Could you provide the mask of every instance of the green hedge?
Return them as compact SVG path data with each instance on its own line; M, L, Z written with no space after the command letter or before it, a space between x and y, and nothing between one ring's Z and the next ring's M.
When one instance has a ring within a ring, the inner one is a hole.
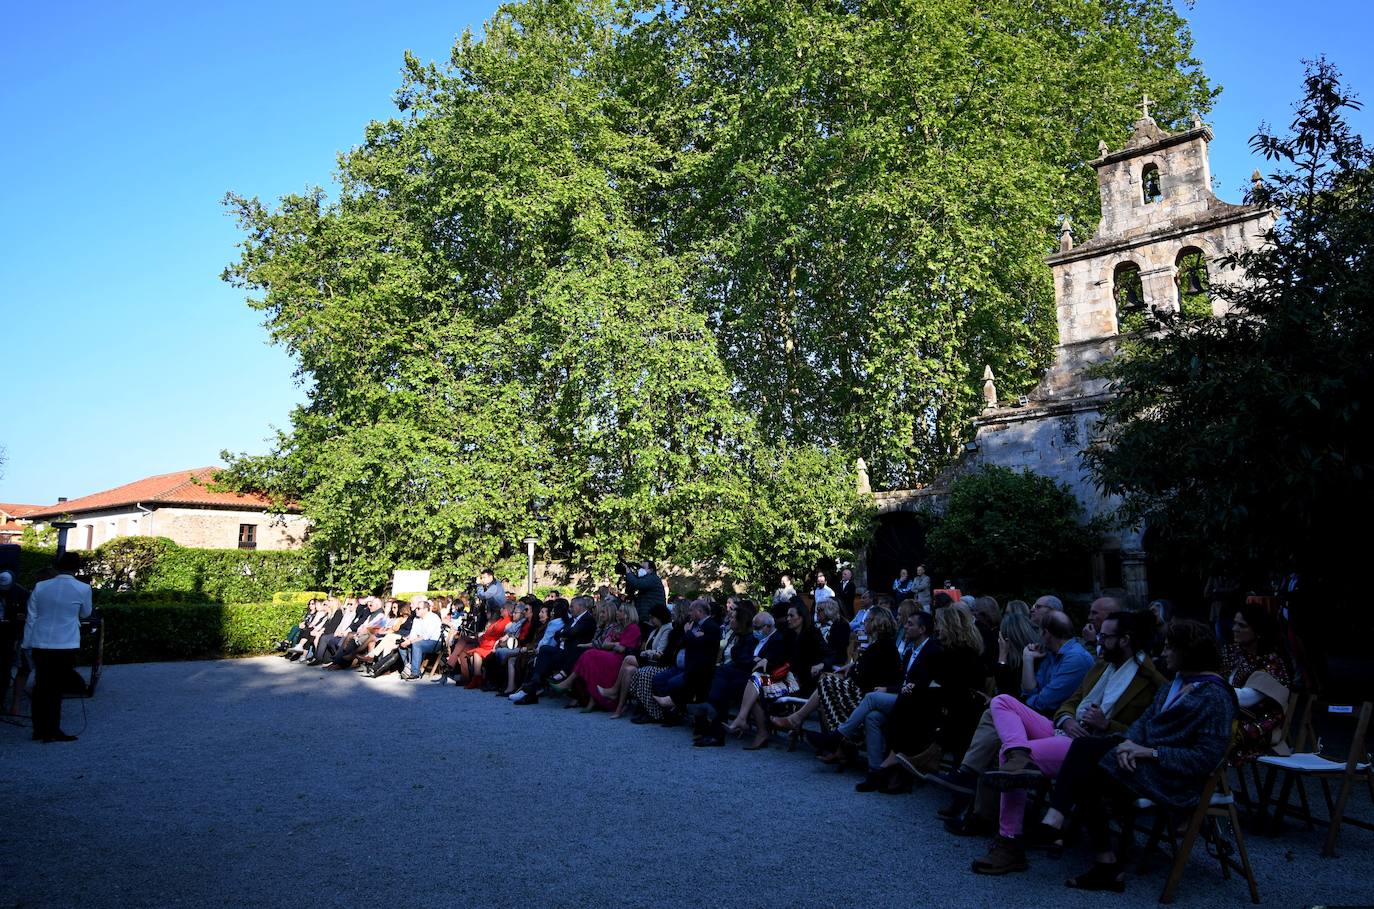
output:
M323 591L281 591L273 594L271 602L275 605L293 605L301 609L307 607L311 599L322 600L327 598L328 594Z
M56 547L30 547L21 545L18 556L18 562L15 572L15 580L24 587L31 589L36 582L39 572L52 565L56 555Z
M127 537L109 541L89 555L88 570L98 598L106 601L136 597L166 600L175 598L234 604L268 602L277 591L305 590L317 586L318 580L313 554L302 550L267 551L232 549L199 549L182 547L163 537Z
M273 651L276 644L302 616L302 607L295 604L253 603L240 604L182 603L151 604L115 602L99 607L104 623L104 662L121 663L203 659L254 655Z

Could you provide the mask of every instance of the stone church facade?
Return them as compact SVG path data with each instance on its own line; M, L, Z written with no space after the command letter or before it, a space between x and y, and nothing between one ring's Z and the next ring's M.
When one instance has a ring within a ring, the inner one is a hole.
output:
M1053 272L1059 340L1052 365L1032 393L1014 402L998 401L993 366L985 372L985 410L975 421L975 436L960 461L929 488L875 494L880 513L931 506L937 509L954 476L986 464L1030 470L1067 485L1092 517L1110 513L1118 503L1100 493L1081 463L1081 454L1095 439L1102 406L1110 393L1103 382L1088 377L1089 368L1114 354L1119 337L1143 326L1145 312L1187 309L1188 314L1224 315L1224 304L1205 293L1210 283L1241 283L1245 276L1223 266L1223 256L1263 246L1275 215L1263 207L1231 205L1213 194L1207 147L1212 131L1196 118L1190 128L1174 134L1163 131L1145 111L1124 148L1112 152L1101 142L1099 158L1090 162L1097 172L1102 214L1094 235L1075 247L1069 225L1062 228L1060 250L1046 259ZM1122 587L1133 604L1143 605L1149 594L1142 529L1111 531L1094 563L1094 593Z

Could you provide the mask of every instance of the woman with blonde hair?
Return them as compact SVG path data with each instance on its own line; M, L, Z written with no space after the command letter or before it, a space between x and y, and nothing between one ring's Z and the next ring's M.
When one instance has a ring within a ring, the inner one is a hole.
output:
M966 606L958 605L939 610L935 617L937 634L943 646L947 648L965 648L981 654L983 649L983 640L978 630L973 612Z
M666 652L672 631L671 616L665 604L653 604L646 623L641 623L641 647L637 653L628 653L623 657L614 684L610 686L596 684L596 692L602 705L615 704L611 717L618 719L623 715L631 693L631 685L636 673L641 667L641 660L651 665Z
M912 780L908 773L938 771L945 750L962 754L987 703L982 652L983 643L970 610L961 604L939 608L935 614L935 635L941 646L931 665L931 686L901 694L888 716L884 731L890 751L880 768L890 772L884 790L890 793L910 791Z
M594 606L593 614L596 622L596 631L590 644L585 646L583 652L574 664L573 670L560 682L552 684L549 688L554 692L574 695L566 707L581 703L584 686L577 686L584 678L579 668L584 666L583 661L588 654L616 647L624 630L618 605L614 600L603 599Z
M1040 635L1030 620L1028 611L1024 614L1013 612L1010 608L1001 623L997 640L997 662L994 674L995 686L999 694L1019 696L1021 692L1022 658L1025 647L1032 643L1040 644Z
M389 615L389 621L386 630L375 638L372 646L368 653L360 657L360 661L367 664L366 673L370 675L378 675L377 671L389 658L398 653L399 644L409 633L411 627L413 614L411 604L392 600L396 613Z

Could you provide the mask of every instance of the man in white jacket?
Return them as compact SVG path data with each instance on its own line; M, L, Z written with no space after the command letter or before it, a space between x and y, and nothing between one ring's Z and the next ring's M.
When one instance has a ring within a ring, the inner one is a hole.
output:
M63 686L74 667L80 644L80 620L89 617L92 611L92 592L89 585L73 577L82 565L76 553L61 554L56 564L57 576L36 584L30 597L22 647L31 649L35 680L32 702L33 739L45 742L76 741L76 736L63 733L60 727Z

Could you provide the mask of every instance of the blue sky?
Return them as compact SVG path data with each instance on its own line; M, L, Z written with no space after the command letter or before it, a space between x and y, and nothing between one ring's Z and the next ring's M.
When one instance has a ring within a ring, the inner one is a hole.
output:
M314 0L227 3L25 4L11 8L0 52L0 109L8 139L0 145L3 215L0 219L0 329L7 368L0 443L7 451L0 501L48 504L158 473L215 463L222 448L260 452L302 396L285 351L268 345L259 318L218 275L234 257L238 233L218 202L227 190L268 199L331 181L337 151L357 143L368 120L388 116L404 49L426 59L442 59L465 26L477 31L496 3L419 1L400 6ZM1300 90L1302 60L1325 52L1364 99L1374 99L1374 20L1365 1L1327 0L1311 3L1199 0L1187 14L1207 73L1224 90L1213 112L1212 170L1223 198L1235 202L1257 162L1246 143L1261 120L1283 129ZM1362 134L1374 141L1374 113L1363 111L1354 120Z

